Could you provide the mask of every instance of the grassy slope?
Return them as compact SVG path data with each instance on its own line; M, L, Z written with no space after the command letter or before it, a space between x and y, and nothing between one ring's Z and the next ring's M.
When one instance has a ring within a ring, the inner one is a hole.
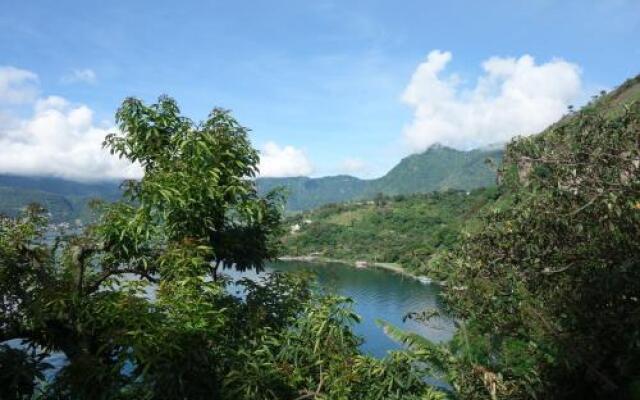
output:
M362 202L327 206L289 218L287 222L288 227L297 224L302 228L297 233L288 233L284 239L285 253L289 255L307 255L313 253L321 253L324 257L335 258L351 261L361 260L399 263L410 270L422 273L427 273L430 258L441 250L451 248L459 239L464 229L472 229L479 224L473 222L477 216L489 208L498 206L499 190L494 188L472 190L469 194L463 191L452 191L389 197L381 205L370 202Z

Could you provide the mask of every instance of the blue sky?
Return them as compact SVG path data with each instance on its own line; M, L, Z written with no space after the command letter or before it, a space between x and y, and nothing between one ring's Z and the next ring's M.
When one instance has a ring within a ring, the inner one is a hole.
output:
M3 1L0 16L0 65L35 75L6 85L36 91L28 101L5 101L0 116L0 140L13 140L35 132L26 128L48 96L58 96L69 104L51 106L67 118L82 105L91 112L91 119L73 134L110 125L117 105L128 95L151 101L164 92L177 99L186 115L202 120L214 105L231 109L240 122L252 129L251 139L258 148L269 150L272 175L352 173L361 176L379 176L403 157L438 141L464 149L505 139L506 132L492 137L492 131L516 129L513 135L537 129L556 117L558 107L568 102L579 103L602 88L610 88L640 72L640 0L525 1L250 1L221 2L99 1ZM535 93L505 121L497 123L476 117L459 121L454 114L493 115L491 110L504 108L492 100L514 82L533 81L532 74L551 87L542 95ZM24 167L0 160L0 172L49 173L71 177L83 177L56 165L63 160ZM430 77L418 76L419 67L439 64ZM477 81L483 78L499 80L484 92ZM545 116L535 121L521 121L527 111ZM484 62L499 57L495 69L483 67ZM409 86L419 92L413 100L406 96ZM545 96L544 104L555 102L555 108L541 108L540 97ZM448 93L429 97L440 88ZM522 65L518 73L513 72L513 65ZM70 167L84 169L80 161ZM102 177L98 169L90 173Z

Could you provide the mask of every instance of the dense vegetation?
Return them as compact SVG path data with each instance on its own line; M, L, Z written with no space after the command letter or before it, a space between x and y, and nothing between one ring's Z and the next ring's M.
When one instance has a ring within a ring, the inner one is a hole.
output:
M411 352L394 352L382 360L362 355L357 348L360 341L349 329L357 320L347 299L316 294L304 276L272 274L260 282L244 281L244 298L233 297L226 289L226 279L220 276L220 268L261 269L264 261L276 255L281 223L282 202L278 192L258 196L253 178L257 172L258 154L248 143L246 131L224 110L215 109L205 122L197 124L181 116L175 101L165 97L149 107L136 99L126 99L116 116L122 134L107 136L105 144L113 153L142 165L145 176L139 181L124 182L125 198L119 202L99 204L99 220L84 231L47 240L46 221L41 208L32 204L20 218L0 218L0 344L0 398L5 399L392 399L435 399L444 396L423 382L429 366L417 363ZM68 361L50 380L44 383L43 353L61 352ZM5 341L22 339L23 347L9 346Z
M479 149L468 151L461 151L438 145L434 145L422 153L409 156L404 159L383 177L371 180L364 180L348 176L340 176L317 178L298 177L290 178L258 178L257 185L259 192L264 193L278 187L285 187L287 194L287 210L292 211L301 211L308 210L328 204L373 198L379 193L387 195L426 193L455 189L468 190L495 185L495 167L501 160L502 150Z
M287 222L301 224L301 234L284 239L287 246L335 246L335 253L356 254L365 248L349 245L374 237L391 248L375 247L380 257L402 257L413 250L400 247L411 234L421 239L407 245L422 249L427 268L447 272L446 305L460 326L452 342L439 345L381 322L387 332L412 347L379 360L360 354L350 325L357 321L347 299L315 293L303 275L273 274L260 282L244 281L244 298L229 295L220 268L261 269L263 261L280 253L282 197L277 191L261 196L255 186L258 156L247 140L246 131L227 112L215 109L205 122L197 124L181 116L175 102L165 97L151 107L129 98L116 114L122 135L109 135L104 144L119 156L141 163L146 173L141 181L124 183L124 201L99 205L99 221L82 232L47 240L42 209L32 205L18 218L0 218L0 344L0 398L109 399L532 399L640 399L640 102L640 76L563 119L540 135L515 139L507 146L499 173L500 188L393 198L378 195L372 203L329 206ZM43 383L43 352L62 352L69 362L51 380ZM426 385L425 376L445 378L451 389L435 389ZM428 323L436 311L410 315ZM7 346L9 339L22 339L26 347Z
M462 322L453 342L439 348L421 338L387 326L388 332L409 343L435 365L440 365L461 398L542 399L633 399L640 398L640 155L640 103L631 103L618 108L611 107L615 99L628 98L630 87L637 95L640 81L638 76L610 95L595 100L579 113L573 113L540 135L516 139L507 147L501 174L504 188L513 195L511 206L491 213L484 218L484 225L441 261L453 266L446 298L451 312Z
M465 231L473 230L479 223L478 216L488 208L498 207L499 190L495 187L477 189L467 192L454 190L407 196L402 195L392 196L379 195L372 201L328 205L313 211L298 214L287 219L285 224L290 227L290 232L283 239L285 254L295 256L315 254L325 257L351 261L362 260L373 262L398 263L409 270L444 280L448 272L441 270L442 264L433 262L442 251L453 248Z

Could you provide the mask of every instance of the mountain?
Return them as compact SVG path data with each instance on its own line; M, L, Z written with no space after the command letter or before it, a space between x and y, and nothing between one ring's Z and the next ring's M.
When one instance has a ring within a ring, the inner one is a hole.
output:
M283 178L258 178L256 181L259 193L263 194L273 189L281 187L285 189L287 194L287 209L291 211L298 211L312 209L326 204L347 201L362 198L368 185L369 181L345 175L318 178L299 177Z
M415 154L405 158L384 176L371 182L371 186L367 192L368 197L376 193L381 193L390 195L401 194L422 193L452 189L468 190L495 185L496 175L495 168L490 164L486 164L487 159L491 159L493 164L497 165L502 159L502 149L494 150L477 149L469 151L461 151L439 145L434 145L421 154Z
M434 145L422 153L409 156L404 159L384 176L376 179L366 180L344 175L319 178L296 177L290 178L260 178L256 180L259 192L264 193L276 187L283 187L289 193L287 209L291 211L302 211L312 209L326 204L372 198L379 193L387 195L422 193L452 189L468 190L495 185L495 167L484 162L489 158L496 166L502 159L502 149L479 149L468 151L457 150L440 145Z
M39 203L51 213L53 222L68 221L79 218L86 218L88 209L87 204L90 199L99 198L108 201L112 201L120 197L119 181L106 181L94 183L86 183L67 180L62 178L6 175L0 175L0 214L15 216L29 203Z
M438 145L434 145L422 153L409 156L404 159L383 177L377 179L367 180L345 175L316 178L301 177L285 178L258 178L256 181L259 192L263 194L277 187L284 187L288 194L287 211L303 211L319 207L326 204L373 198L379 193L389 195L423 193L452 189L470 190L478 187L493 186L495 182L495 173L491 166L485 164L486 158L492 158L497 164L501 159L503 151L494 149L461 151ZM120 197L119 182L109 181L90 183L76 182L60 178L7 175L0 175L0 214L15 216L27 204L34 202L39 203L50 211L54 221L60 221L86 217L88 199L99 198L109 201Z

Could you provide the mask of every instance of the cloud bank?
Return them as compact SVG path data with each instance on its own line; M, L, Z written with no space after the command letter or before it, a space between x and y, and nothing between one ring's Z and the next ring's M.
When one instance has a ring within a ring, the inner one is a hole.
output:
M418 66L402 96L402 101L414 109L413 121L404 129L404 138L412 151L422 151L436 142L460 149L467 149L505 141L516 135L529 135L540 131L560 118L566 111L568 106L579 97L581 90L580 67L558 58L538 65L530 54L517 58L491 57L482 63L483 73L472 88L465 88L456 74L445 75L444 71L452 58L452 53L435 50L430 52L426 60Z
M311 174L313 170L313 166L303 151L292 146L287 146L281 147L277 144L273 142L267 142L260 151L260 163L259 168L261 177L281 177L304 176Z
M16 117L15 109L0 109L0 173L24 175L45 175L85 181L102 179L135 178L141 176L141 170L136 166L110 155L101 145L105 135L116 130L112 127L100 126L94 123L92 110L85 105L71 103L67 100L59 96L38 97L38 76L33 72L12 67L0 67L0 104L11 105L21 104L22 110L26 117Z
M7 121L0 125L0 173L24 175L46 175L84 181L104 179L136 178L141 176L141 171L138 167L111 155L102 148L101 144L106 134L115 130L98 126L93 123L93 111L84 105L73 105L61 97L52 96L37 100L33 106L33 115L27 119Z

